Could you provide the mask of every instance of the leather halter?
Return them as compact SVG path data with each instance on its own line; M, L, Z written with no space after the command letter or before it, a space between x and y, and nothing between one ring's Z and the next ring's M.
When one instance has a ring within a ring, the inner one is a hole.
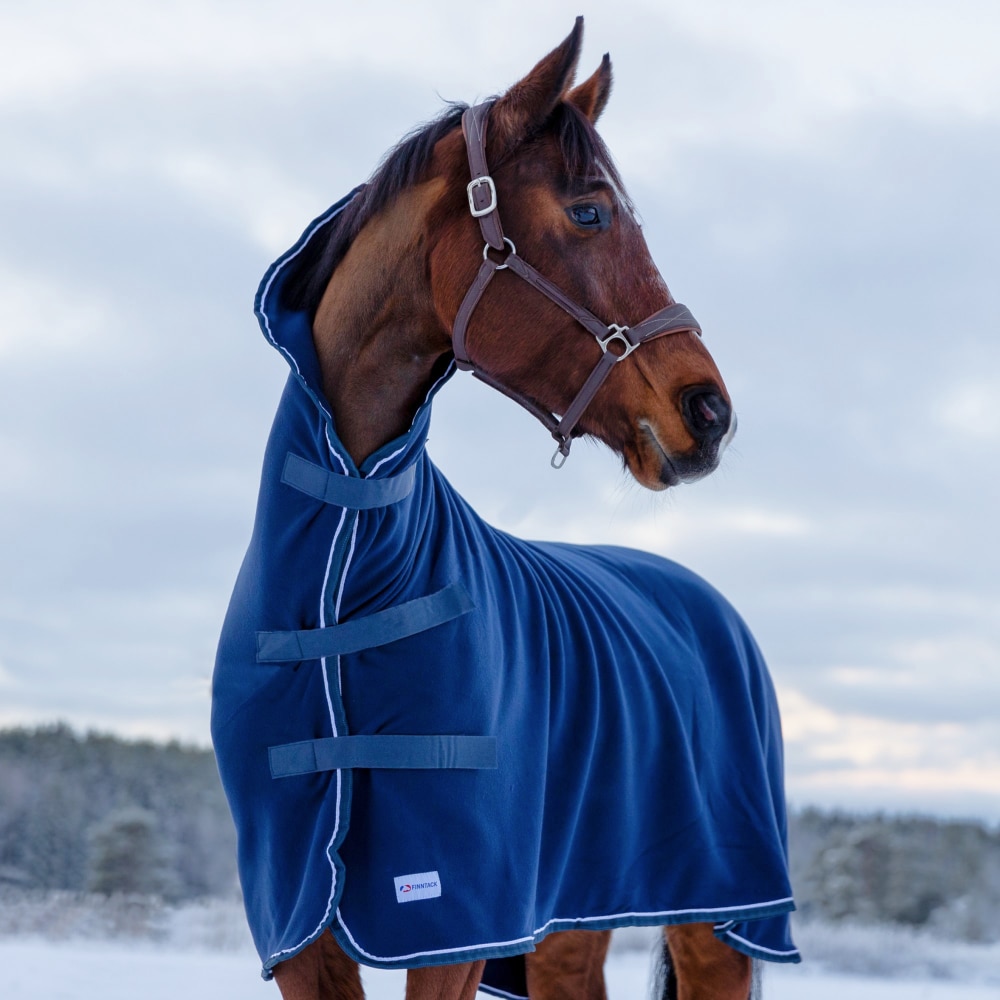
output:
M466 109L462 118L462 130L465 138L472 179L467 187L470 212L479 222L484 240L483 262L457 313L452 333L453 349L457 366L511 398L537 417L551 433L558 446L552 460L553 468L561 468L570 452L572 431L615 365L648 340L673 333L694 332L700 336L701 328L686 306L676 303L659 310L634 327L603 323L587 309L574 301L519 256L513 242L503 234L498 212L496 187L488 169L485 150L486 127L492 101ZM563 309L595 337L602 351L601 358L561 418L527 397L505 385L479 367L469 356L467 348L467 327L473 312L496 273L507 268ZM490 256L490 249L502 252L509 251L499 263Z

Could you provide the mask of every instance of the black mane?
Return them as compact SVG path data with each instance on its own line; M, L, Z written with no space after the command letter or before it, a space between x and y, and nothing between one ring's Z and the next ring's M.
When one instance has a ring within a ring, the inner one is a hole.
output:
M330 276L363 226L402 192L419 182L430 161L436 143L459 125L467 105L452 102L439 117L413 130L386 154L370 180L348 206L320 229L307 248L298 256L282 290L282 304L287 308L315 313Z
M435 119L414 129L385 155L372 177L350 204L322 227L294 262L281 290L283 307L314 315L332 273L363 226L404 191L421 181L429 165L436 142L461 125L462 116L468 105L450 102L444 112ZM555 130L568 176L587 176L602 172L624 197L624 189L610 153L588 119L573 105L563 102L558 105L546 125L544 132ZM498 160L489 164L495 170L503 160Z

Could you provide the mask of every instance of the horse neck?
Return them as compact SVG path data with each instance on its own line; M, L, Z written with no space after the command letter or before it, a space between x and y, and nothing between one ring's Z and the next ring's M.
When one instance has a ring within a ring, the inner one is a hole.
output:
M327 285L313 323L313 334L325 393L334 415L338 435L357 466L382 445L406 432L440 369L441 358L451 349L450 336L435 312L428 280L426 218L439 187L432 182L406 192L362 228Z

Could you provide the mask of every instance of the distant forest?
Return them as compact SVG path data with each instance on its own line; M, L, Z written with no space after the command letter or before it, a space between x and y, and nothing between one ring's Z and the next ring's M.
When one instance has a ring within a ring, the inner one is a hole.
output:
M236 893L235 836L212 752L175 743L160 744L89 733L82 737L63 724L30 729L0 730L0 884L28 889L153 893L172 901Z
M0 888L156 895L170 902L236 895L235 837L211 751L172 743L160 744L91 733L80 736L64 724L37 728L0 730ZM895 924L928 929L948 938L977 942L1000 941L1000 831L972 821L948 821L918 816L859 815L806 809L790 817L791 872L798 906L803 919Z

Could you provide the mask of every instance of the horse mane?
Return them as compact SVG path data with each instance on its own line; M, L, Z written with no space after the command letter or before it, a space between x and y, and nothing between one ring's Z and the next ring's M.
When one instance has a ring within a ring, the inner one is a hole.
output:
M347 206L319 229L314 239L296 258L282 287L281 300L284 308L315 314L330 277L356 236L367 223L404 191L420 182L428 169L436 143L461 125L461 117L469 105L450 101L444 111L436 118L415 128L384 156L370 179ZM587 117L571 103L560 102L540 132L526 138L529 142L555 130L567 176L587 176L597 173L604 175L631 208L610 152ZM494 170L512 155L512 151L489 164Z
M287 308L314 315L330 277L354 239L367 222L409 187L419 182L430 162L435 144L459 125L467 104L450 103L442 114L430 122L416 127L384 156L372 177L353 200L332 219L321 227L316 236L295 261L282 290L282 304Z

